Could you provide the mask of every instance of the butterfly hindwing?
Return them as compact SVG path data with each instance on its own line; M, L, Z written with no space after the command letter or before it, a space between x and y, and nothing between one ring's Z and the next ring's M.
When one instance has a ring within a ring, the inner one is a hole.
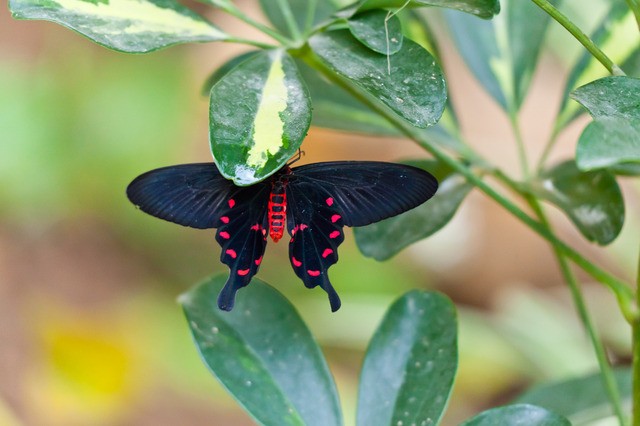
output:
M267 213L267 204L270 185L262 183L248 187L238 187L221 175L213 163L202 163L171 166L150 171L136 178L127 189L127 195L132 202L145 212L159 218L183 225L201 229L217 228L216 240L222 248L221 261L230 268L230 276L218 299L218 306L225 310L232 310L236 291L247 285L258 270L266 247Z

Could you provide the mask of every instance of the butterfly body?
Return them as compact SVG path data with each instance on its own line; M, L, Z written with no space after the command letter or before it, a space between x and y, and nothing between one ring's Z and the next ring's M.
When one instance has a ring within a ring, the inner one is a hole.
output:
M152 170L136 178L127 189L128 198L148 214L176 223L200 229L217 228L216 240L222 248L220 260L230 268L229 278L218 299L218 306L224 310L232 310L236 291L249 283L260 267L269 236L275 243L283 237L285 226L291 238L289 245L289 260L296 274L309 289L318 286L326 290L333 312L340 307L340 299L328 279L328 268L338 261L338 247L344 240L343 226L363 226L396 215L419 205L433 196L437 189L437 180L424 170L405 165L380 162L353 162L343 161L309 164L297 167L285 167L266 180L247 187L238 187L221 175L213 163L185 164Z

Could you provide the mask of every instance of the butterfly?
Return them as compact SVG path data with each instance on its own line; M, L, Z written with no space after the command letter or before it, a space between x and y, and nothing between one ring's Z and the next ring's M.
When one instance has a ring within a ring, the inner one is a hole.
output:
M364 226L400 214L425 202L435 194L438 187L436 178L422 169L407 165L372 161L338 161L315 163L294 167L289 164L265 180L250 186L240 187L221 175L214 163L183 164L156 169L136 177L127 188L127 196L131 202L150 215L185 226L201 229L217 228L215 239L222 248L221 261L229 267L230 275L217 300L220 309L229 311L233 308L236 292L241 288L247 286L260 267L269 236L275 243L283 237L285 226L290 237L289 259L294 271L307 288L320 287L327 292L332 312L338 310L342 302L328 279L328 268L338 261L337 247L344 241L343 226Z

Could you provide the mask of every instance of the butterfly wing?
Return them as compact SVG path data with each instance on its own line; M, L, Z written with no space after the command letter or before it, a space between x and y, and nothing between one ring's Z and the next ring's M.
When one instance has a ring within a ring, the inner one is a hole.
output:
M153 170L138 177L127 187L127 197L143 211L159 218L186 226L202 229L217 228L216 240L222 248L221 261L229 267L230 275L218 299L218 306L224 310L232 310L237 290L247 285L258 270L266 247L267 205L270 187L268 183L262 183L248 187L238 187L221 175L213 163L200 163L172 166Z
M287 215L288 230L292 238L290 244L290 261L295 272L308 288L319 286L327 292L333 312L340 308L340 300L328 278L328 268L338 261L337 248L344 241L343 226L363 226L396 215L420 205L434 195L438 186L437 180L428 172L411 166L380 162L328 162L305 165L293 169L287 185L288 210Z

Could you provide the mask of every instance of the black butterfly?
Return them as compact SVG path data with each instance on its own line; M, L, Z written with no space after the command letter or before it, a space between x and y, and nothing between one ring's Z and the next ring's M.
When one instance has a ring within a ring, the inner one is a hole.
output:
M247 285L258 271L266 247L268 234L276 243L283 235L285 223L290 236L289 257L294 270L308 288L319 286L327 292L332 311L339 309L341 303L328 278L328 268L338 260L337 249L344 239L343 226L364 226L401 213L420 205L434 195L438 186L437 180L428 172L412 166L381 162L340 161L309 164L293 168L286 166L264 181L245 187L239 187L223 177L213 163L184 164L156 169L139 176L127 188L127 197L145 212L159 218L194 228L217 228L216 239L222 248L221 261L230 267L230 275L218 298L219 309L232 310L237 290Z

